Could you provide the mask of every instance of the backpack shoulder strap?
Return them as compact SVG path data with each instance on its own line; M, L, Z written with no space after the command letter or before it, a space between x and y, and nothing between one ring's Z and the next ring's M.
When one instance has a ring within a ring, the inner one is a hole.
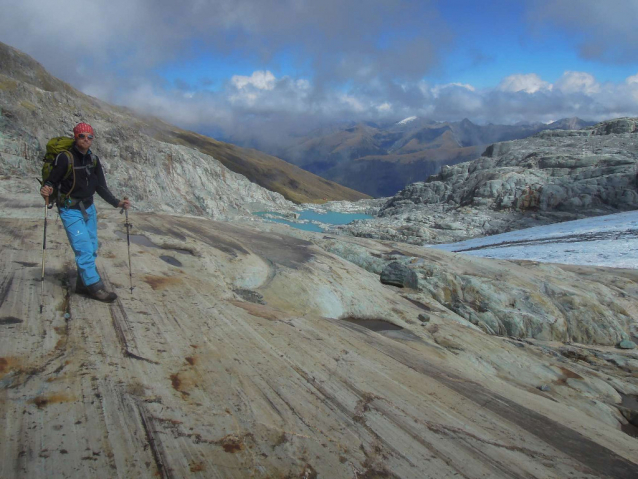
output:
M74 159L73 155L71 151L66 150L61 153L67 156L68 162L67 172L63 178L65 181L72 173L73 177L73 183L70 190L66 194L62 194L58 189L58 204L61 204L65 199L69 198L75 187L76 179L74 164Z
M68 165L67 172L63 178L64 179L66 179L73 173L74 161L73 153L67 150L61 153L61 154L65 154L66 157L67 155Z

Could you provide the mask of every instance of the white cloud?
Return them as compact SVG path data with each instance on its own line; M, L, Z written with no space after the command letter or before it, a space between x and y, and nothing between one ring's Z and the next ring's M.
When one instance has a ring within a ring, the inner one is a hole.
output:
M583 93L587 95L593 95L599 93L601 89L600 85L591 74L584 72L566 71L560 79L554 84L555 88L565 93Z
M439 96L442 90L456 87L465 89L474 92L475 88L471 85L462 83L454 82L452 83L443 84L432 87L430 91L435 98Z
M341 95L340 98L341 103L350 108L353 113L363 113L366 109L361 100L360 100L353 96L349 95Z
M233 75L222 94L234 108L247 108L259 112L285 111L289 113L298 112L307 112L305 105L307 97L312 93L312 84L306 79L293 79L287 76L277 78L269 71L256 71L250 76Z
M304 79L298 79L300 80L296 80L295 84L297 89L302 91L305 90L310 90L311 86L310 82L308 80Z
M631 76L626 79L625 82L630 85L633 84L638 84L638 74Z
M276 78L270 71L255 71L250 77L235 75L231 77L231 84L236 88L240 90L248 87L252 87L261 90L271 90L275 88Z
M536 73L531 73L529 74L516 74L507 77L501 81L498 87L501 91L512 92L516 92L535 93L542 90L552 90L552 84L542 80Z
M626 78L624 85L627 91L627 97L631 98L636 103L638 103L638 74Z
M439 120L459 120L466 117L476 122L511 123L522 121L550 122L557 119L575 116L588 120L600 120L616 116L638 116L638 74L621 82L600 84L587 72L567 72L553 85L534 74L507 76L494 88L475 89L472 85L459 83L429 84L423 81L388 84L381 81L372 83L366 88L358 87L336 90L318 88L315 82L305 78L277 77L270 71L257 71L247 76L236 75L218 91L167 90L152 87L149 81L131 90L122 103L146 112L160 116L171 122L203 132L222 130L235 141L258 145L284 143L293 135L302 134L320 126L343 120L396 121L410 117Z

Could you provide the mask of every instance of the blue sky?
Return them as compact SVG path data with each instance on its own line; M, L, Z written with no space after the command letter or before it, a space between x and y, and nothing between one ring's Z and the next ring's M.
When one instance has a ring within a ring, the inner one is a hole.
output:
M619 82L638 72L637 63L611 64L583 58L578 53L577 36L548 25L531 28L524 2L505 0L480 2L475 0L449 0L436 3L441 18L449 27L454 37L453 44L445 48L439 64L422 77L432 83L451 83L455 82L471 84L478 88L488 88L496 86L502 79L512 74L535 73L550 83L561 77L566 70L589 72L601 82ZM236 50L226 54L220 54L195 44L190 49L189 56L162 65L155 71L170 83L185 83L197 87L219 90L228 79L235 75L250 75L257 70L268 70L277 76L294 76L312 77L312 68L306 63L300 65L291 48L285 48L272 53L272 58L264 59L248 51ZM402 31L400 27L390 29L377 39L377 44L383 46L388 43L383 39L395 35L415 33Z
M547 81L554 82L567 70L590 72L600 81L622 81L626 78L637 73L637 63L621 64L610 64L582 58L578 52L578 36L548 24L532 26L529 21L529 11L524 2L502 0L494 1L451 0L439 2L441 15L452 27L456 35L455 47L444 61L444 72L440 77L432 76L430 80L445 83L453 82L470 83L480 88L488 88L497 85L504 77L518 73L535 73Z
M396 121L411 115L438 120L459 120L466 117L476 122L550 121L570 116L596 120L619 116L638 116L638 0L615 0L613 4L594 0L321 0L187 0L181 2L148 0L94 0L89 3L76 0L1 0L0 40L33 56L52 73L92 96L162 117L172 123L204 133L214 132L241 143L285 145L292 137L336 121Z

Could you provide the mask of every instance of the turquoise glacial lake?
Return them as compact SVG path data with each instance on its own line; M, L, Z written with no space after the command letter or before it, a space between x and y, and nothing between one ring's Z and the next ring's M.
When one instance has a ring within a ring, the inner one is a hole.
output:
M372 216L358 213L342 213L336 212L318 213L312 210L303 210L300 215L299 220L317 221L322 223L334 225L344 225L356 220L373 218ZM320 232L324 231L319 226L313 223L298 223L289 221L283 218L264 218L268 220L281 223L300 229L308 231ZM277 213L262 212L258 212L254 215L262 216L269 214L279 216Z

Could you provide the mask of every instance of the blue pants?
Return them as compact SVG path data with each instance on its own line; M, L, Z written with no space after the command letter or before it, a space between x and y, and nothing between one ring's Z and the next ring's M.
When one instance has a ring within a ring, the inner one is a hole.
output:
M85 220L80 210L65 208L60 208L59 213L75 256L76 264L83 283L87 286L97 283L100 279L96 269L95 260L97 257L98 248L97 227L97 216L95 206L91 205L86 211L89 220Z

